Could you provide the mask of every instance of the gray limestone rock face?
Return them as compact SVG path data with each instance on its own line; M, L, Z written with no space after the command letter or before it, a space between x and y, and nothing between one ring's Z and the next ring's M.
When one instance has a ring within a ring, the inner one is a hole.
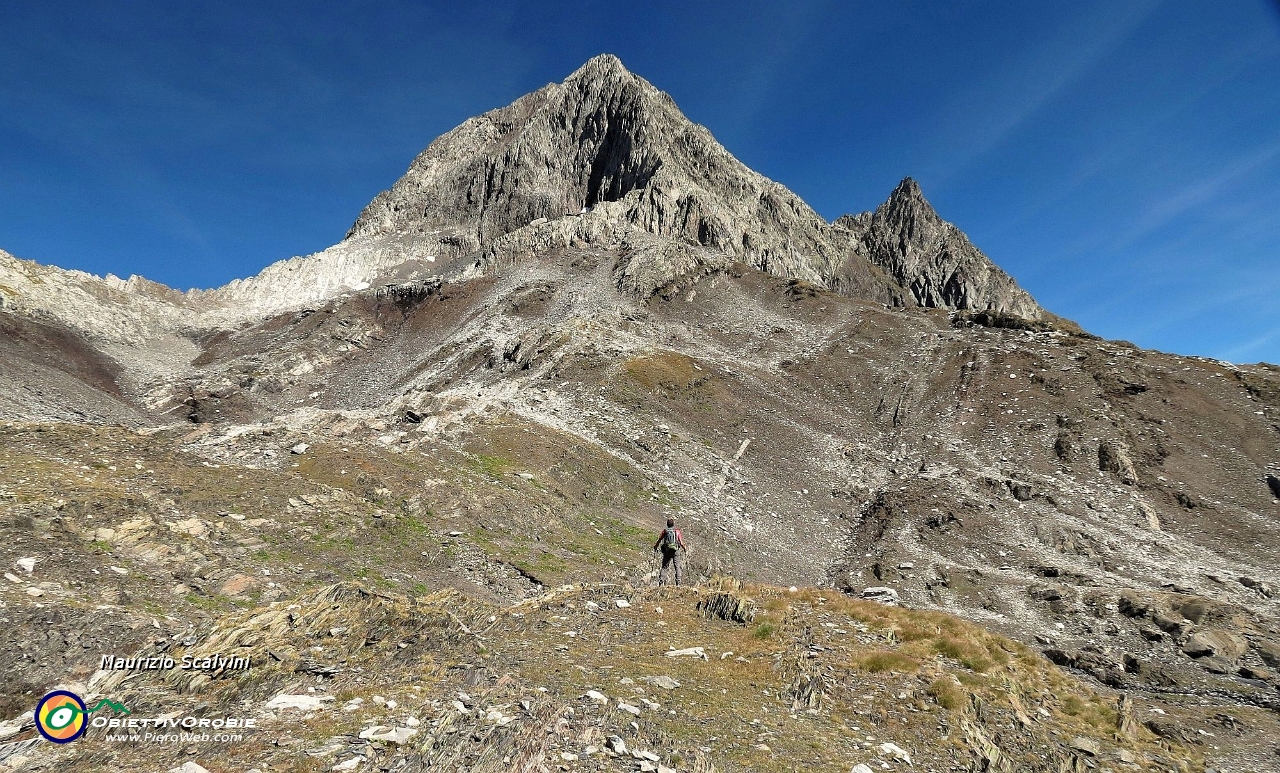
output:
M916 180L906 177L875 212L840 217L835 224L847 229L854 238L858 253L893 277L898 284L909 291L915 302L921 306L979 311L990 310L1038 320L1045 314L1031 296L975 246L960 229L942 219L924 197Z
M141 343L166 338L156 355L161 362L172 362L171 350L186 345L181 338L382 285L440 277L460 278L491 270L517 257L584 242L628 251L617 273L618 288L641 297L681 287L688 281L740 264L845 295L897 306L918 305L994 311L1030 318L1043 316L1037 304L954 227L940 219L908 178L877 211L828 223L793 192L740 163L702 127L687 119L668 95L626 70L616 57L601 54L568 77L464 123L430 143L399 180L365 207L342 243L316 254L279 261L252 277L219 288L180 293L142 279L101 278L28 263L0 252L0 310L52 321L129 348L121 357L137 360Z
M594 218L623 233L638 230L714 252L775 275L799 279L836 292L895 305L920 305L965 309L994 309L1028 317L1039 317L1039 306L953 227L939 219L909 179L874 213L829 224L789 189L746 168L700 126L688 121L668 95L626 70L615 56L596 56L561 84L549 85L506 106L472 119L434 141L392 188L376 197L353 224L347 239L411 238L452 229L457 241L483 248L521 227L566 217ZM644 288L661 287L675 280L660 261L655 267L629 266L628 275L645 275ZM670 250L652 250L647 254L666 260Z

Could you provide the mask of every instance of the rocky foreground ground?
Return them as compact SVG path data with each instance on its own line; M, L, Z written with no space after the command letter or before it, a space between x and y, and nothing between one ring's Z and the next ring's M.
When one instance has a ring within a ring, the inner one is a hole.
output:
M1275 721L1256 710L1211 717L1195 707L1173 708L1093 690L1023 646L945 614L918 612L850 599L837 591L749 586L724 578L697 588L644 588L608 583L564 586L507 608L473 601L452 590L407 598L345 583L229 614L170 637L165 624L141 626L139 655L201 658L230 652L252 660L247 670L206 673L171 671L141 674L98 671L71 685L93 701L105 695L142 717L190 712L255 718L241 740L195 740L165 744L113 740L97 728L64 748L35 740L26 716L0 726L4 770L165 770L258 771L461 770L478 771L855 770L1198 770L1206 745L1228 745L1244 726ZM1185 722L1214 721L1215 732L1181 737Z
M329 450L289 434L269 435L277 463L253 468L212 461L185 448L203 437L199 428L139 429L12 423L3 427L0 463L8 521L2 549L9 571L0 587L6 652L0 770L43 770L240 771L403 770L851 770L1180 770L1265 770L1280 723L1267 704L1266 665L1254 665L1257 700L1241 702L1239 690L1147 690L1139 677L1161 667L1150 654L1131 663L1104 649L1063 650L1022 644L945 613L884 605L837 589L746 584L712 573L695 551L689 566L697 588L654 588L649 532L607 513L615 509L661 516L663 494L624 485L626 470L587 458L565 476L579 487L494 457L441 442L430 476L491 504L490 520L465 521L438 500L415 499L392 473L406 462L377 443ZM138 716L253 717L239 740L111 741L102 727L63 747L40 740L30 718L36 700L53 688L71 689L91 704L108 697ZM1119 610L1152 640L1179 637L1203 658L1252 658L1276 656L1265 648L1214 655L1214 648L1234 646L1182 614L1209 615L1171 592L1164 603L1134 593L1118 597ZM105 655L153 658L249 658L248 669L115 671L100 668ZM502 492L530 503L554 494L561 502L556 520L533 524L502 516ZM900 582L866 593L888 604L912 603ZM1051 661L1095 674L1102 682L1066 672Z

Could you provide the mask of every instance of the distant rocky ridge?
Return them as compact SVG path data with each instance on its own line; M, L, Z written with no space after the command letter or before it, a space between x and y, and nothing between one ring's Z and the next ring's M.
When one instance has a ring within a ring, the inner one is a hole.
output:
M551 84L509 105L470 120L432 143L394 186L374 199L349 230L348 241L454 230L458 244L479 248L532 222L588 212L613 224L705 247L772 274L801 279L843 294L894 304L999 311L1037 319L1043 312L1031 297L928 205L914 180L906 179L879 210L829 224L792 192L742 165L702 127L689 121L666 94L626 70L615 56L596 56L561 84Z
M431 143L390 190L378 195L358 217L344 241L315 255L279 261L255 276L215 289L181 293L137 277L104 279L23 262L0 253L0 304L67 325L96 339L131 344L157 336L219 328L352 292L434 276L452 278L493 269L513 242L508 236L532 228L514 242L539 249L579 241L643 246L619 272L620 288L646 293L680 280L682 270L717 271L734 262L843 294L889 304L997 311L1036 320L1045 314L1032 298L928 205L914 181L906 179L876 211L828 223L791 191L745 167L702 127L688 120L667 95L625 69L615 56L601 54L559 84L549 84L507 106L469 120Z
M981 311L993 310L1037 320L1045 314L1032 297L974 246L956 226L941 219L925 199L917 182L907 177L893 192L888 200L873 212L838 218L836 225L846 228L858 238L858 253L891 275L898 284L909 290L913 299L921 306Z

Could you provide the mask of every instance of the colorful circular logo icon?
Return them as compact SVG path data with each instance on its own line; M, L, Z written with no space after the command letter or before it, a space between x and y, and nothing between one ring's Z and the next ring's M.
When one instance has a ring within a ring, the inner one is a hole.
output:
M55 691L49 693L42 698L35 710L35 722L37 730L48 740L57 743L68 743L80 737L85 732L87 709L85 703L78 695L65 691Z

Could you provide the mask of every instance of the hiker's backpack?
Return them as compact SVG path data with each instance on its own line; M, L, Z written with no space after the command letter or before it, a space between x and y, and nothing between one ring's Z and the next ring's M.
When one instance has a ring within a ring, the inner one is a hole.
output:
M666 551L676 551L679 547L679 537L676 529L668 527L664 531L662 537L662 548Z

